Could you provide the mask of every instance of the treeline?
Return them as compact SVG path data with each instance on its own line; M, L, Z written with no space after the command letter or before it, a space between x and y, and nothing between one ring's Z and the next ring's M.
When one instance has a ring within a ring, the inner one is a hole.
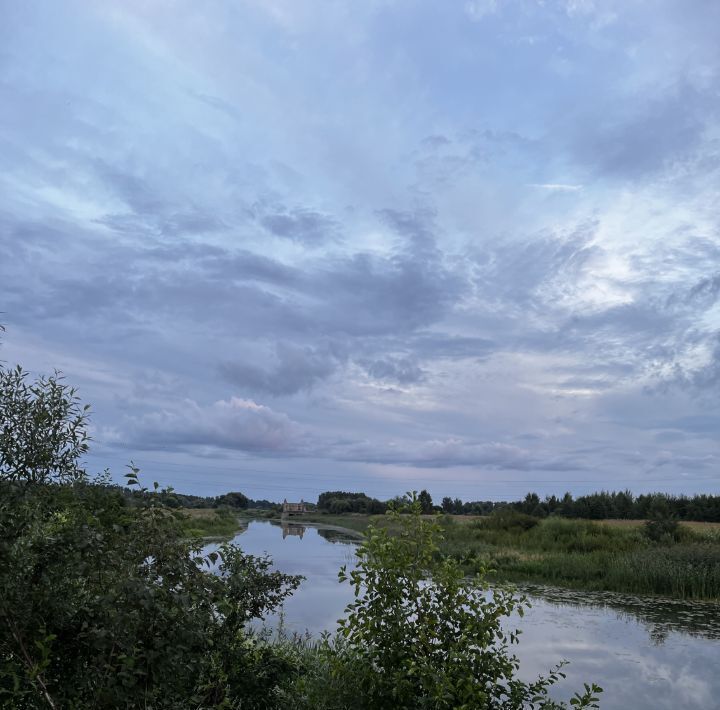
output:
M656 493L635 495L629 490L617 492L603 491L575 498L568 492L563 497L549 496L542 500L536 493L529 493L523 501L511 504L516 510L538 517L545 517L549 515L595 520L610 519L647 519L653 509L661 507L678 520L709 522L720 522L720 495L699 494L691 496Z
M647 519L651 511L659 505L671 516L681 521L720 522L720 495L700 494L691 496L656 493L635 495L629 491L603 491L575 497L569 491L560 497L553 495L542 498L536 493L529 493L521 501L492 501L486 500L464 501L459 498L443 497L440 505L434 504L429 493L425 489L418 495L423 513L442 513L458 515L489 515L498 509L509 508L539 518L554 516L595 520L614 519ZM170 508L215 508L281 510L281 504L264 499L250 499L240 492L232 491L222 495L206 497L184 494L168 489L155 494L161 498L164 505ZM365 514L383 514L393 505L400 508L409 500L403 495L383 502L362 492L328 491L318 496L317 509L321 512L336 514L354 513ZM138 505L148 492L133 491L118 486L118 490Z
M528 493L522 501L463 501L459 498L444 497L440 506L433 504L430 494L424 489L418 496L423 513L439 512L457 515L488 515L499 509L508 508L539 518L554 516L595 520L612 519L646 519L660 506L669 516L682 521L720 522L720 495L700 494L692 496L657 493L635 495L628 490L616 492L603 491L574 498L569 492L560 497L553 495L541 499L537 493ZM385 502L372 498L361 492L328 491L319 495L317 506L319 511L335 514L350 513L383 514L392 504L401 506L408 501L406 497L397 497Z
M363 493L336 491L331 491L320 494L317 504L318 510L333 514L352 513L375 514L381 514L386 512L387 508L387 504L370 497Z
M159 499L165 507L176 509L181 508L199 509L230 508L240 510L249 508L266 510L273 509L280 509L281 505L265 499L252 499L237 491L231 491L219 496L201 496L179 493L172 489L163 489L152 494L155 499ZM127 498L129 503L138 505L144 504L150 493L146 491L133 490L120 486L113 486Z

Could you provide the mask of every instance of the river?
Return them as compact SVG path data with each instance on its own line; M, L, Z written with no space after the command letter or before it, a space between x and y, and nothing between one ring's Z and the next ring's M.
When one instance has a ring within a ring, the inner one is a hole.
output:
M564 658L571 662L564 670L568 677L556 686L552 696L565 700L585 682L595 682L604 688L600 706L605 710L683 710L720 708L720 603L690 603L617 594L569 591L539 586L523 588L533 604L523 618L514 617L510 623L523 632L515 651L521 662L521 677L530 680ZM337 574L341 564L353 565L355 538L329 526L290 524L252 520L232 541L251 555L269 554L278 569L287 573L304 575L306 581L284 605L283 622L287 631L316 634L324 630L333 630L352 594L349 585L338 583Z

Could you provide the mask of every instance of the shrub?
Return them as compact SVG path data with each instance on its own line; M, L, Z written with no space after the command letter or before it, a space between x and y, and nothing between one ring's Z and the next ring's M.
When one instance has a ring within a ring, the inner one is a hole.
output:
M499 508L490 515L482 519L481 523L486 529L509 531L515 530L526 531L532 529L540 523L539 519L531 515L514 510L508 507Z
M551 707L547 690L562 674L559 667L532 683L525 683L517 679L518 660L508 649L518 640L518 633L503 630L501 620L515 611L522 612L526 601L497 586L488 600L482 576L468 580L458 563L450 558L437 558L441 530L436 522L422 519L420 503L413 497L409 516L391 512L397 529L394 535L384 528L370 527L364 543L357 550L358 564L352 572L341 570L340 578L353 584L356 598L346 609L347 617L339 622L346 643L342 652L334 657L335 673L359 677L363 693L353 707L382 710L391 707L403 709L430 708L437 710L456 708L518 708ZM597 689L595 685L573 699L577 707L595 707Z

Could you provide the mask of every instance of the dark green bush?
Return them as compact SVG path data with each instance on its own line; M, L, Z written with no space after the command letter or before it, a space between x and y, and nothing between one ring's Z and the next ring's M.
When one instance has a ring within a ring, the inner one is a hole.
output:
M499 508L490 515L482 519L480 523L484 528L491 530L496 530L511 531L515 530L526 531L535 527L540 523L540 519L528 514L508 508Z

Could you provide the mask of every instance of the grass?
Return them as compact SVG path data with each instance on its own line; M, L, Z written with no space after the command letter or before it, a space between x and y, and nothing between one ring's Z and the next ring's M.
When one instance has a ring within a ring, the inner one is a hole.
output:
M676 539L669 538L654 544L644 534L642 525L617 525L591 521L554 518L535 520L525 515L491 516L464 524L457 524L454 518L444 518L445 543L443 551L459 560L469 573L489 568L491 579L520 582L534 581L575 588L659 595L684 599L720 599L720 535L715 527L680 526Z
M236 513L225 509L183 509L181 512L183 516L183 528L188 537L232 537L241 527Z

